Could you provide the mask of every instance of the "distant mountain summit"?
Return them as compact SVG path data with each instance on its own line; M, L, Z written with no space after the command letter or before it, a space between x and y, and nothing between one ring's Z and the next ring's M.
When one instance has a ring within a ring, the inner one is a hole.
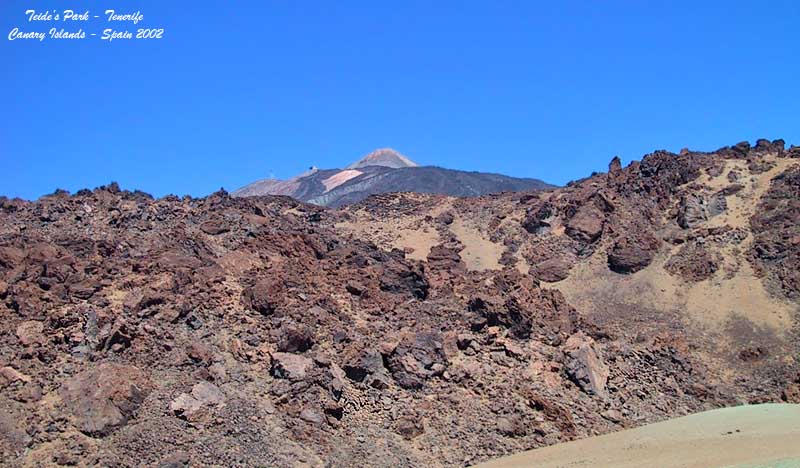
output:
M518 178L497 174L461 171L429 166L421 166L394 149L382 148L372 152L343 169L319 169L313 166L308 171L287 180L265 179L251 183L233 192L233 196L287 195L302 201L327 206L339 206L357 202L371 195L392 192L411 192L440 194L454 196L476 196L502 192L541 189L554 187L538 179Z
M346 167L348 169L355 169L370 166L378 166L394 168L413 167L418 167L419 165L405 156L391 148L381 148L370 153L358 161Z

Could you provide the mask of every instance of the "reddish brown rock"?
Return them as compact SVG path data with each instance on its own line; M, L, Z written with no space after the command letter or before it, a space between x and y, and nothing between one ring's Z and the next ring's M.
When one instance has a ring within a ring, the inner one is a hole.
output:
M587 204L580 208L572 218L568 222L566 226L566 233L575 239L587 242L593 242L599 238L602 232L604 223L604 214L598 209L591 204Z
M782 400L788 403L800 404L800 383L789 383L786 387L782 393Z
M66 409L73 416L77 428L88 435L102 437L134 418L139 407L153 388L151 381L141 370L132 366L113 363L102 363L73 377L64 383L58 392Z
M290 353L304 352L310 349L313 345L315 341L314 333L310 328L306 327L289 326L284 330L282 330L282 335L278 343L278 351Z
M20 382L27 383L31 381L31 377L9 366L4 367L0 368L0 388L5 387L15 382Z
M446 368L446 358L444 354L441 335L428 332L419 332L421 333L406 334L402 339L392 354L388 356L387 361L390 372L399 385L404 388L421 388L426 380L432 377L441 375Z
M210 220L205 222L200 225L200 229L205 233L211 235L218 235L229 231L230 229L226 226L222 220Z
M0 353L7 361L0 363L0 459L13 467L51 463L127 466L171 464L175 466L337 464L343 465L454 466L477 463L514 451L663 419L666 412L689 413L742 401L798 401L795 371L786 357L797 355L797 334L772 332L757 321L771 307L733 309L742 319L718 321L713 313L701 329L659 291L656 274L619 277L603 270L591 275L598 262L628 273L646 266L664 238L681 250L665 266L681 278L706 278L714 268L689 247L699 245L721 266L714 254L725 252L725 269L749 262L755 274L736 277L746 286L763 286L777 300L797 301L800 246L798 173L790 159L781 159L762 199L753 200L754 173L769 168L770 146L761 141L752 148L742 145L714 154L658 151L625 167L613 160L608 174L598 174L546 192L510 193L464 199L409 193L383 195L340 210L323 209L283 197L233 198L222 192L204 198L152 197L111 186L74 195L59 193L34 202L0 200ZM76 377L104 359L152 373L158 387L137 407L142 384L118 371L89 379ZM684 196L702 197L705 211L695 226L683 230L676 223ZM703 221L726 209L726 203L755 215L730 227ZM424 252L431 237L438 238L426 259L410 259L401 249ZM546 284L571 272L563 293ZM485 261L488 269L467 268L462 258ZM425 234L426 245L408 245L415 232ZM740 186L715 191L727 183L726 172ZM39 322L32 329L16 331L22 322ZM178 445L189 448L181 457L171 458ZM360 296L347 291L346 285L360 285Z
M514 416L497 418L497 430L504 435L512 437L520 437L525 435L527 431L524 420L520 416Z
M280 304L284 293L284 286L283 282L276 280L261 280L251 287L244 290L242 294L242 301L244 305L256 311L266 315L271 314L275 311Z
M23 346L42 345L46 343L46 338L43 333L44 329L44 324L39 321L24 321L16 328L16 334L20 342Z
M567 278L574 263L567 259L559 257L560 258L552 258L536 264L531 268L531 272L538 280L549 282L555 282L563 280Z
M645 232L638 232L638 233L626 236L616 241L608 254L608 264L610 269L618 273L635 273L645 268L651 263L657 252L659 242L652 234Z

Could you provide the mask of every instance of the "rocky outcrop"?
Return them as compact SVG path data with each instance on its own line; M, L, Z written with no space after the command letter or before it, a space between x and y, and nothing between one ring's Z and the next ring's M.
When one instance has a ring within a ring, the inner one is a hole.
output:
M722 153L656 152L623 168L619 159L612 160L608 174L597 174L549 192L511 193L461 199L419 194L381 194L342 210L323 209L283 197L235 198L223 190L201 199L170 197L157 199L111 185L70 195L62 191L33 202L0 199L0 454L7 465L146 466L324 466L464 466L524 448L543 446L732 403L797 399L797 367L784 358L798 354L797 334L772 332L770 321L779 316L790 331L795 317L771 313L771 301L789 303L798 291L797 170L791 147L778 157L772 141L726 148ZM770 296L759 311L745 303L719 326L715 309L695 320L714 300L678 307L666 297L673 292L692 302L698 291L730 292L729 286L756 286L761 280ZM432 246L424 259L394 241L421 233ZM756 208L746 206L764 192Z
M704 197L692 194L684 196L681 200L680 207L677 220L679 225L685 229L689 229L697 227L703 224L708 218L708 213Z
M781 293L793 299L800 298L800 201L800 167L796 166L771 180L769 189L761 201L755 214L749 221L755 238L750 253L758 270L763 271L778 285Z
M306 378L313 366L313 361L309 358L300 355L288 353L276 352L271 355L272 363L272 373L275 377L285 379L296 381L303 380Z

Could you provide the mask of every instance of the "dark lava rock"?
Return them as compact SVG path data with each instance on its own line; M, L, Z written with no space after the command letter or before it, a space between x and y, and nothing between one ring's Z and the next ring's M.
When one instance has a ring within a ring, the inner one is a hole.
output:
M531 273L539 280L549 282L555 282L563 280L567 278L574 263L563 257L558 257L556 258L552 258L536 264L531 269Z
M443 349L441 336L435 333L425 332L404 335L397 347L387 358L389 370L394 378L401 387L411 389L421 388L426 380L432 377L441 375L446 368L447 361Z
M621 238L617 240L611 249L608 254L608 264L610 269L615 272L626 274L638 272L648 266L652 261L658 250L659 241L652 234L646 233L638 233L638 234Z

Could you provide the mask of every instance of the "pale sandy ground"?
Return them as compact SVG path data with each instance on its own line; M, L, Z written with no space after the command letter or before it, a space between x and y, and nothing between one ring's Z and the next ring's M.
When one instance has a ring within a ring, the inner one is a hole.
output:
M492 242L482 233L476 228L471 226L458 216L450 226L450 230L465 247L459 254L466 265L467 269L473 271L496 270L503 269L499 261L504 250L504 246Z
M697 468L728 467L733 468L800 467L800 405L784 404L764 404L721 409L696 414L619 432L551 446L514 455L478 465L479 468L565 467L665 467Z

